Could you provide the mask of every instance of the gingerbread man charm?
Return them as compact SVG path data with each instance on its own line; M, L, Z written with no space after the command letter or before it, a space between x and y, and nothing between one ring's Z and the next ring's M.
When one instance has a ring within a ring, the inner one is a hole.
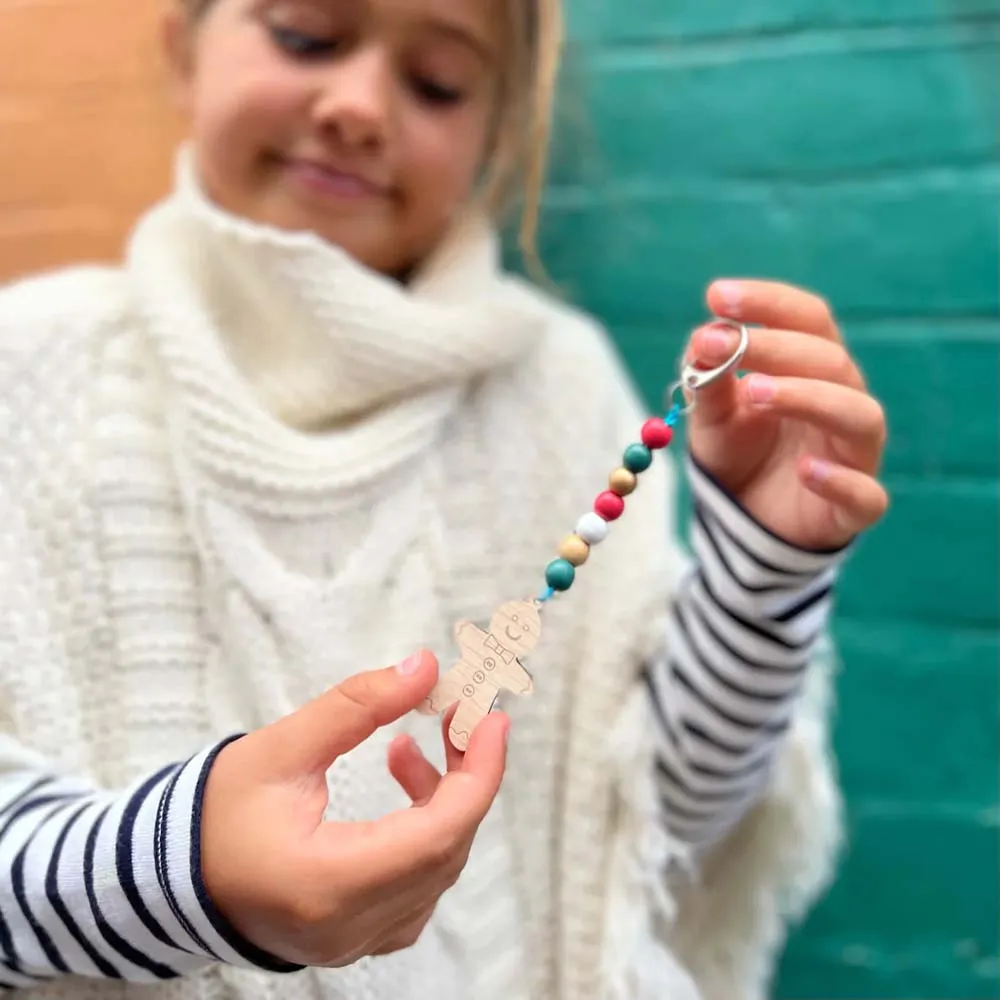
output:
M458 708L449 726L449 737L456 748L464 752L474 727L490 712L501 689L528 695L533 691L533 680L518 659L535 647L540 638L541 622L537 601L511 601L495 610L487 632L467 620L456 623L454 633L461 657L440 679L419 710L424 714L440 714L458 702Z

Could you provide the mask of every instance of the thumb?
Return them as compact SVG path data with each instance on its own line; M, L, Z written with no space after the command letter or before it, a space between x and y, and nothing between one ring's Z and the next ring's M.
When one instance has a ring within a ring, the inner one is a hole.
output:
M270 769L273 776L296 777L328 769L337 758L355 748L378 729L395 721L419 705L435 686L438 674L438 660L429 651L419 651L396 666L360 673L352 676L270 726Z
M738 404L739 382L735 370L725 374L697 390L697 402L688 419L693 426L709 427L724 422L732 415ZM724 321L717 321L697 329L692 336L685 358L697 368L712 369L731 359L739 344L739 335L733 327Z

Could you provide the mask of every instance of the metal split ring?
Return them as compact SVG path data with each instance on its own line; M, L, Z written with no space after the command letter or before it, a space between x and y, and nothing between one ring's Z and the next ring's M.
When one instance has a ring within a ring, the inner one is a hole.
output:
M670 409L675 405L674 398L678 391L682 391L682 398L689 400L685 406L680 407L679 413L688 413L695 406L695 393L700 389L710 384L729 372L737 366L745 354L749 344L749 331L745 324L726 319L718 319L715 324L724 324L739 330L740 340L733 354L723 364L711 369L699 369L690 361L683 362L680 373L680 378L667 389L664 400L666 408Z

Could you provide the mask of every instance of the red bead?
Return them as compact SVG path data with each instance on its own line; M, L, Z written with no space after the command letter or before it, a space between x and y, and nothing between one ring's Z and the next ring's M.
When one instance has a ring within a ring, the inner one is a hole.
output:
M641 430L641 440L649 449L659 449L667 447L672 442L673 430L662 419L652 418L644 423Z
M620 517L624 510L625 503L621 496L609 490L599 494L594 503L594 511L606 521L613 521Z

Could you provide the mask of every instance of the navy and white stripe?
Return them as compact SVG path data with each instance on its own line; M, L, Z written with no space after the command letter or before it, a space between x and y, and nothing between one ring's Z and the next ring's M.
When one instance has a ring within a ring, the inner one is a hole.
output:
M96 791L81 780L13 770L0 774L0 990L13 990L66 974L139 982L155 982L176 978L216 961L285 973L299 968L268 956L238 937L209 899L201 877L201 809L207 774L218 753L234 736L183 763L170 765L119 793Z
M718 840L737 822L764 786L777 747L789 726L808 661L829 620L836 571L844 551L810 552L789 545L758 523L689 457L686 463L694 500L692 543L696 559L678 592L671 612L664 660L648 665L644 677L659 726L657 775L665 822L674 834L700 849Z
M297 970L242 941L210 901L200 874L201 807L208 771L227 740L182 763L173 764L137 782L123 794L97 791L81 780L40 774L38 759L25 755L22 770L6 759L0 771L0 993L68 974L141 982L161 981L181 976L216 961L279 972ZM689 459L695 506L692 541L697 558L672 607L665 660L650 665L644 675L660 725L656 767L666 823L675 834L699 848L718 839L737 821L761 789L782 734L786 731L811 651L827 622L840 552L814 553L791 547L758 524Z

